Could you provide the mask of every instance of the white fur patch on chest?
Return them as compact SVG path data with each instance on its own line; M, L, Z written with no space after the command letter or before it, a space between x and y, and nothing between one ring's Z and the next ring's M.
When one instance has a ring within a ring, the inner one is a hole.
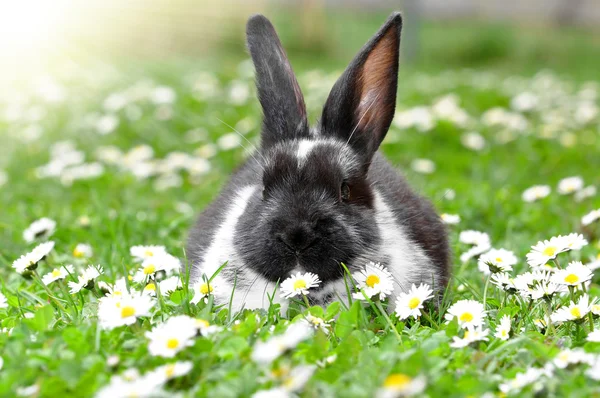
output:
M257 186L246 186L238 193L230 204L226 214L221 224L216 231L212 241L206 252L199 266L200 274L204 274L208 278L215 274L226 261L227 275L237 275L237 281L231 280L219 273L211 283L214 289L215 300L217 304L228 304L232 300L232 311L236 312L242 309L268 308L270 303L267 294L272 296L275 292L274 302L279 302L279 293L275 291L276 284L265 279L257 273L246 267L236 250L234 245L236 225L246 209L249 200L256 190ZM232 299L232 293L235 281L236 288Z

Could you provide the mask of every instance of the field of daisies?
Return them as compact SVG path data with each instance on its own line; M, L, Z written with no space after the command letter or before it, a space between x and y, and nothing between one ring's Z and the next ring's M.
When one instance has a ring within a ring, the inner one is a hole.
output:
M396 299L393 312L388 310L392 281L384 265L370 262L345 279L352 298L323 307L309 305L310 291L320 284L317 274L297 274L282 282L278 294L291 302L286 312L279 307L235 313L213 302L213 275L205 275L201 283L190 284L184 239L197 214L213 199L231 172L256 147L261 122L251 64L246 60L227 70L176 63L153 68L67 65L54 74L29 79L22 85L0 91L0 358L0 396L43 397L150 397L173 396L253 397L546 396L587 396L600 393L600 242L600 84L545 70L524 76L477 70L447 70L437 73L401 71L397 115L381 149L420 192L432 199L449 231L454 256L451 281L438 306L428 285L414 286ZM339 71L298 68L298 75L312 119L316 118Z

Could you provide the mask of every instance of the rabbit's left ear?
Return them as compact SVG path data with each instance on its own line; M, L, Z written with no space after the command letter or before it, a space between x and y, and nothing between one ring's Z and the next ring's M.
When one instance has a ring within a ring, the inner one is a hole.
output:
M332 135L348 141L360 155L364 157L367 165L387 133L395 112L398 71L399 50L402 21L400 13L394 13L371 40L362 49L335 84L325 104L321 120L321 135Z
M247 22L247 45L256 70L256 81L259 99L263 110L263 123L262 146L267 147L282 140L307 137L309 133L305 105L303 95L284 50L273 26L268 19L261 15L254 15Z

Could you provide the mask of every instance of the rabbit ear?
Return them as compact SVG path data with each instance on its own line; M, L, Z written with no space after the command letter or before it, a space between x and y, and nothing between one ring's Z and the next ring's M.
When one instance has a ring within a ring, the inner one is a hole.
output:
M268 19L261 15L254 15L248 20L246 32L248 48L255 66L258 95L264 113L262 143L264 148L284 139L303 138L309 135L304 99L300 88L284 50L274 28Z
M348 141L358 153L364 156L367 165L387 133L395 112L400 37L402 25L402 19L400 13L394 13L371 40L362 49L335 84L325 104L321 121L321 133L325 135L333 135Z

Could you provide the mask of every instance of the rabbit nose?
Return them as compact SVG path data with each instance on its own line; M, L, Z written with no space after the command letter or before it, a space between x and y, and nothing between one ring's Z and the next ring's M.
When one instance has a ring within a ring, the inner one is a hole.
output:
M316 237L314 232L308 223L303 223L303 224L291 226L287 228L281 233L277 234L277 238L283 242L286 246L297 254L311 245L314 241Z

